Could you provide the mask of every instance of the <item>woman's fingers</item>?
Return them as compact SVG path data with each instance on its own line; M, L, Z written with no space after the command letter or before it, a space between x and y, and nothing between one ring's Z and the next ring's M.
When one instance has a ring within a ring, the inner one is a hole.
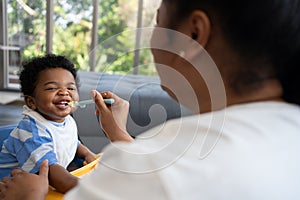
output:
M91 93L91 95L94 100L97 107L100 111L106 108L107 108L107 107L104 101L102 96L98 91L94 90L92 90Z
M11 173L11 175L12 177L18 174L24 172L20 169L14 169Z
M116 95L110 92L101 92L101 93L95 90L92 90L91 93L91 95L95 102L97 108L96 111L96 115L98 115L104 112L110 111L111 106L118 104L118 103L120 100L120 98ZM112 105L107 105L104 101L103 99L114 99L114 104Z
M102 92L100 93L103 98L113 98L113 93L109 92Z
M41 164L40 166L40 170L39 175L33 174L17 169L13 170L11 174L12 177L4 177L0 183L0 200L5 199L5 200L10 199L8 200L33 199L44 199L46 196L48 192L48 186L49 188L48 179L48 160L44 160ZM27 192L30 191L35 191L31 193Z
M0 199L4 199L5 197L4 192L5 194L6 187L4 183L2 182L0 182Z
M133 140L127 132L126 127L129 109L129 102L125 100L124 100L113 93L109 92L104 92L100 93L94 90L90 92L93 98L97 107L96 114L99 114L99 121L102 128L106 134L108 138L112 141L131 141ZM103 98L112 98L116 101L111 106L107 106L104 102Z
M12 178L8 177L4 177L4 179L3 177L1 182L5 185L7 186L8 183L9 185L9 181L10 182Z
M48 173L49 169L48 164L48 160L45 160L41 163L40 168L39 175L40 177L44 177L44 178L48 179Z

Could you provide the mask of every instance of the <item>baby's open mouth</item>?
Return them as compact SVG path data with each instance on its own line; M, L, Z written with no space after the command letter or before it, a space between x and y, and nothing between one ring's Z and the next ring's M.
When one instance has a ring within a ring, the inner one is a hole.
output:
M70 101L69 101L63 100L65 101L61 101L54 104L56 105L61 106L69 106Z

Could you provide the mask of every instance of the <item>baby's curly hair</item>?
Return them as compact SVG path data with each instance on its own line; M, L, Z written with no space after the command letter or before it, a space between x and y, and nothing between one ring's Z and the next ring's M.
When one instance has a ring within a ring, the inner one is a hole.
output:
M64 56L51 54L50 54L43 56L39 57L35 57L23 63L19 78L21 87L21 91L25 97L27 94L28 96L32 96L36 87L36 85L39 73L46 69L57 68L62 68L71 72L76 82L77 87L79 81L77 75L77 70L76 70L74 65L69 59Z

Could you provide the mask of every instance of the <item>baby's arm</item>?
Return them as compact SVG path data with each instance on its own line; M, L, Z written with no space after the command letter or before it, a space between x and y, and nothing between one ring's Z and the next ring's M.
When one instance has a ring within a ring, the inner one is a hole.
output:
M49 166L49 184L55 188L58 192L65 193L77 185L78 181L78 178L70 174L66 169L61 166L57 164L53 164Z
M93 152L90 151L87 147L82 144L79 144L77 148L77 152L76 153L78 157L82 158L88 163L89 163L95 160L96 156Z

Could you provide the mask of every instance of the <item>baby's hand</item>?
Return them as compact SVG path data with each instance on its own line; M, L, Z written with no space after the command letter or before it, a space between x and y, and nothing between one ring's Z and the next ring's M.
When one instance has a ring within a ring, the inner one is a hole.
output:
M89 163L95 160L96 159L96 155L85 146L82 144L80 144L77 148L77 152L76 152L78 157L83 158L85 160L83 164L84 164L84 165Z
M84 159L85 159L86 164L93 162L96 158L96 155L94 153L90 152L90 153L86 155Z

